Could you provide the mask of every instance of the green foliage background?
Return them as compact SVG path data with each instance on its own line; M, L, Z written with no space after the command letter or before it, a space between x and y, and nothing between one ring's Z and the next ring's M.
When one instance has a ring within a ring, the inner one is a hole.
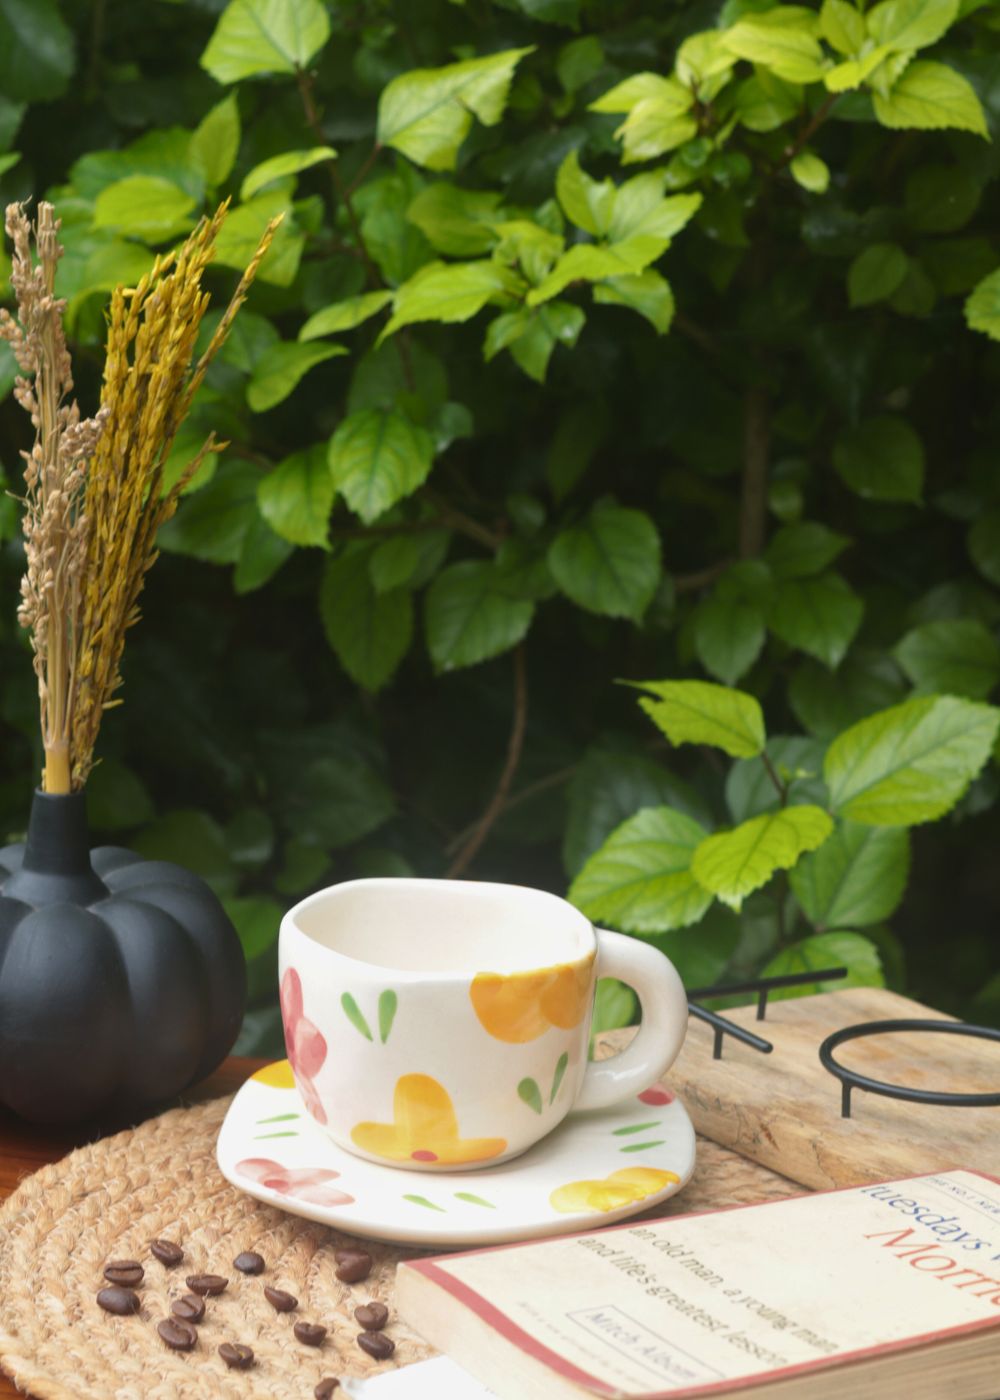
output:
M212 427L232 444L201 473L170 526L126 655L124 707L109 714L89 795L95 831L201 870L227 902L250 955L254 1006L240 1048L275 1048L274 939L281 910L319 884L356 875L463 872L572 891L587 912L661 944L693 984L768 967L851 966L854 981L882 981L984 1021L998 1023L995 716L1000 612L1000 7L988 0L886 0L875 6L691 0L661 6L579 0L0 0L0 197L54 199L67 249L61 276L84 411L97 400L106 293L136 277L222 195L234 201L213 277L221 297L273 212L286 211L282 231L173 458L178 472ZM34 676L14 615L21 561L15 501L0 501L0 827L18 831L39 766ZM614 680L721 682L712 704L758 706L760 733L743 749L685 730ZM905 775L915 806L861 810L844 773L868 729L831 743L864 718L911 701L874 745L882 776L905 731L933 735ZM13 491L29 429L9 395L14 365L0 349L0 461ZM785 824L796 834L740 884L729 847ZM631 997L608 985L601 1013L612 1024L632 1014Z

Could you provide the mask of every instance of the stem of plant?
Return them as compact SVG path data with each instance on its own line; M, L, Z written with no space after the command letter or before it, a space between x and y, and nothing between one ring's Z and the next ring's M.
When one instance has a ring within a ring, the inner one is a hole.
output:
M72 791L68 733L67 655L68 631L70 626L65 579L60 568L53 573L48 613L47 670L42 726L45 755L43 785L46 792L64 794ZM61 486L58 477L58 398L55 380L56 350L52 319L60 314L53 308L47 314L43 334L44 348L36 381L40 417L39 434L43 456L41 471L43 498L47 498ZM51 204L42 203L38 217L38 246L49 298L53 298L57 257L48 253L55 245L56 231ZM61 559L60 538L52 540L55 559Z
M451 505L448 501L431 488L425 486L419 493L422 498L434 506L440 513L440 523L444 526L475 540L494 552L499 549L503 539L479 522Z
M802 150L821 125L826 121L833 107L838 100L841 94L832 92L822 103L804 127L792 145L787 148L775 169L779 170L790 163Z
M471 834L446 871L446 878L458 878L468 867L480 849L505 805L510 787L521 759L525 735L528 703L525 653L523 643L515 648L513 654L514 678L513 718L504 766L493 795Z
M370 286L377 287L381 285L379 273L367 252L358 218L350 198L353 186L346 190L340 178L336 158L322 162L330 175L335 201L343 205L355 240L365 266L366 276ZM296 80L307 124L319 143L327 145L327 138L323 130L312 92L313 84L312 76L304 69L298 68L296 72ZM379 152L376 146L375 155Z
M733 561L729 559L723 559L700 570L684 575L676 575L673 579L674 588L678 593L696 591L708 586L724 573L730 566Z
M770 452L770 425L766 394L762 388L755 386L747 390L744 399L744 463L739 530L739 554L742 559L756 558L764 545L766 514L767 474Z
M337 159L329 159L324 162L330 176L335 201L341 204L346 212L357 249L357 255L363 263L367 283L372 289L384 286L379 270L368 253L359 220L351 199L351 195L372 167L381 149L377 143L351 183L345 187L340 177ZM296 80L307 124L315 137L323 145L327 140L313 96L313 78L306 70L299 68L296 72ZM404 379L408 392L415 393L416 385L408 341L401 335L392 338L399 356Z
M785 906L788 889L788 876L786 871L780 871L777 883L776 908L776 918L779 943L784 944L787 936L785 922Z
M788 796L788 786L783 781L775 768L773 762L765 751L761 751L761 759L767 773L778 793L782 808L786 805Z

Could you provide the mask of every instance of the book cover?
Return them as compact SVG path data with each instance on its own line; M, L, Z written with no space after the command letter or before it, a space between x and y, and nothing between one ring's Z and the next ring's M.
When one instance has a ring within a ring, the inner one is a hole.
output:
M632 1400L689 1400L741 1390L784 1397L843 1395L845 1365L866 1382L865 1395L894 1394L905 1382L908 1396L994 1396L1000 1393L1000 1181L980 1173L955 1171L712 1212L630 1224L574 1236L405 1263L398 1272L397 1297L400 1315L503 1397L594 1395Z

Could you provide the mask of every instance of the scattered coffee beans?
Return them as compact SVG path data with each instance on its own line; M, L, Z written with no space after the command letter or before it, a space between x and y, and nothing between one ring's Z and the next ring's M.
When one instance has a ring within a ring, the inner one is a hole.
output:
M384 1360L391 1356L395 1349L395 1343L381 1331L363 1331L357 1338L357 1343L359 1347L374 1359L379 1361Z
M265 1259L258 1253L250 1251L241 1253L233 1260L234 1267L241 1272L250 1275L259 1275L265 1269Z
M354 1309L354 1317L365 1331L381 1331L385 1326L388 1320L388 1309L382 1302L372 1301Z
M358 1249L337 1250L334 1257L338 1266L335 1271L336 1277L341 1281L351 1283L358 1282L368 1277L373 1267L372 1257L366 1251Z
M138 1261L130 1260L110 1261L103 1270L105 1278L112 1284L134 1289L142 1282L144 1275L144 1268Z
M293 1330L296 1339L306 1345L316 1347L321 1345L325 1338L328 1329L320 1325L301 1321L295 1324Z
M97 1301L100 1307L110 1313L123 1316L137 1312L141 1305L138 1295L129 1288L115 1286L102 1288L97 1294Z
M228 1285L228 1279L214 1274L200 1274L186 1277L187 1287L195 1293L201 1295L209 1295L214 1296L222 1293Z
M228 1367L232 1369L247 1369L253 1364L254 1356L252 1348L247 1345L227 1342L220 1345L218 1349L220 1356Z
M180 1246L171 1241L163 1239L156 1239L151 1243L150 1248L152 1255L166 1267L174 1267L183 1260L184 1253Z
M265 1285L263 1292L266 1299L278 1312L287 1312L295 1309L298 1305L298 1299L293 1295L283 1290Z
M169 1318L161 1321L157 1326L158 1333L167 1346L174 1350L189 1351L196 1345L198 1333L191 1323L175 1318Z
M187 1294L171 1303L171 1314L183 1321L194 1324L201 1322L205 1314L205 1304L204 1299L194 1294Z
M315 1400L329 1400L333 1393L339 1386L339 1379L332 1377L324 1377L317 1385L314 1390L314 1394Z

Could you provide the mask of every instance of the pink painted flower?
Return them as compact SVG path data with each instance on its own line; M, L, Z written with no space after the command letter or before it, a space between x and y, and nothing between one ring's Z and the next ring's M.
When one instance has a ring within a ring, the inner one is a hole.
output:
M241 1160L235 1168L238 1173L263 1186L278 1193L306 1202L323 1206L336 1206L354 1203L355 1198L343 1191L327 1184L340 1176L337 1171L325 1169L299 1169L289 1168L272 1159L254 1158Z
M298 1087L309 1112L321 1124L326 1124L327 1116L312 1081L326 1059L328 1045L318 1028L303 1014L303 997L301 979L296 971L289 967L285 971L280 988L280 1001L288 1055Z
M638 1095L639 1100L648 1105L661 1106L673 1103L675 1096L671 1091L657 1086L653 1086Z

